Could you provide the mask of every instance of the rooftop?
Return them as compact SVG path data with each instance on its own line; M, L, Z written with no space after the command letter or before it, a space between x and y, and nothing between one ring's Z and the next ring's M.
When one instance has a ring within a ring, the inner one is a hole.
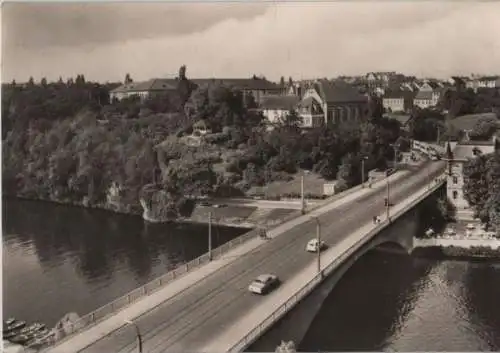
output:
M278 90L282 88L277 84L261 78L204 78L200 79L190 79L190 81L200 86L206 86L212 84L220 84L243 90L245 89L250 90ZM122 85L111 91L112 93L125 92L157 91L173 90L177 88L178 79L169 79L155 78L147 81L130 83Z
M367 102L367 98L358 92L356 88L344 82L338 81L334 82L326 80L321 80L316 83L316 87L319 94L325 102L330 103L359 102Z
M293 95L287 95L283 96L277 95L269 95L263 97L260 106L264 109L275 109L290 110L296 107L300 100L299 96Z

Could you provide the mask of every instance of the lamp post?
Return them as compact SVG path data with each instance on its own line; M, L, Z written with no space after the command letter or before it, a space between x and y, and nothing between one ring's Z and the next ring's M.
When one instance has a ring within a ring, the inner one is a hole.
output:
M387 220L390 220L390 184L389 179L390 175L387 175L386 180L386 216ZM393 143L395 144L390 144L391 148L392 146L394 151L394 157L393 168L394 172L397 164L397 160L399 144Z
M212 212L209 212L208 218L209 216L208 223L209 221L208 226L208 253L209 261L212 261Z
M367 156L363 156L361 160L361 180L362 188L366 187L365 186L365 160L369 159L368 158Z
M315 216L311 217L315 220L316 224L316 235L318 244L317 247L317 268L318 274L322 274L321 269L321 227L320 220Z
M304 175L302 175L301 178L301 213L304 214L306 213L306 208L304 192Z
M139 327L136 323L130 320L125 320L126 323L134 326L135 328L138 341L138 347L139 353L141 353L143 352L142 345L142 338Z

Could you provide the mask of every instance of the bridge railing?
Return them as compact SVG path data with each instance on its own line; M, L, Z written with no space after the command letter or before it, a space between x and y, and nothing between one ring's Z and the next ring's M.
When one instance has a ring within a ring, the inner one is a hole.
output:
M77 321L69 323L63 328L55 328L55 344L62 342L84 329L95 325L105 319L137 301L155 292L170 282L201 266L210 262L208 252L188 262L183 264L159 277L132 291L93 311L83 316ZM236 247L258 236L259 229L253 229L248 232L223 244L216 248L212 249L212 260L219 258ZM307 212L313 211L327 204L338 200L362 189L362 185L358 185L314 205L313 207L307 208ZM283 224L296 219L301 216L301 211L296 211L280 219L271 228L275 228Z
M253 329L232 347L227 351L231 353L241 352L257 339L274 324L279 320L300 301L306 297L309 293L341 264L360 248L364 244L370 239L391 224L391 221L386 219L381 223L352 245L338 257L321 271L321 274L316 275L290 298L281 305L257 326ZM414 207L429 196L433 192L441 186L443 182L443 178L438 178L439 182L428 184L431 186L421 188L418 192L425 192L402 209L395 212L390 219L397 219L409 210Z

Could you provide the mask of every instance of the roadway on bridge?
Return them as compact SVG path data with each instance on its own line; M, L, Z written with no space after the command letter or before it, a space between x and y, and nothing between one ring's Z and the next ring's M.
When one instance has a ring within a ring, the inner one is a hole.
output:
M287 281L315 260L315 255L305 251L306 242L315 236L316 223L312 221L300 225L266 243L245 255L149 312L134 320L140 328L144 343L144 352L150 353L192 351L203 351L204 344L212 340L260 303L262 298L248 292L247 287L256 276L265 273L276 273L283 281ZM331 247L340 242L351 233L371 220L374 215L383 212L386 189L382 188L356 200L319 216L322 227L322 237ZM444 162L430 162L417 172L391 183L391 203L394 204L414 193L444 170ZM137 343L134 327L127 325L96 342L80 352L137 352ZM268 295L280 295L279 289Z

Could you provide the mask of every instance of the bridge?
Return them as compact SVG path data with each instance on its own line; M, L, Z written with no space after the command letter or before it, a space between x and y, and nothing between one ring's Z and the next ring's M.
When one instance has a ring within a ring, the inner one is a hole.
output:
M215 351L235 352L244 350L349 259L353 260L359 255L362 248L371 242L377 241L376 236L383 229L427 197L443 184L444 162L428 162L416 170L398 172L368 188L355 188L300 216L296 214L292 219L269 232L270 240L259 239L255 232L251 232L167 276L128 295L104 311L87 316L84 323L73 327L76 332L62 339L45 351L54 352L136 352L139 341L144 352ZM253 279L263 273L275 273L282 279L283 283L278 289L264 297L254 296L246 289ZM322 239L330 246L321 256L319 271L316 255L305 252L305 245L316 233L318 224ZM391 206L388 211L383 202L388 193ZM372 223L376 214L383 221L378 224Z

